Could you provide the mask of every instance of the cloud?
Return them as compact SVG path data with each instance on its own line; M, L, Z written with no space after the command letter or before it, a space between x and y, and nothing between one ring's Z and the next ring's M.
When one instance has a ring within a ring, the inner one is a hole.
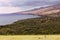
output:
M13 0L0 0L0 2L3 2L8 3L12 1Z
M51 2L55 2L60 1L60 0L47 0L45 1Z
M23 5L34 6L39 6L47 4L47 2L41 1L30 1L32 2L27 2Z
M40 6L45 5L56 4L60 2L60 0L36 0L32 1L32 0L27 2L26 1L24 5L31 6Z
M23 10L31 9L32 8L44 6L53 4L60 3L60 0L0 0L0 13L10 13Z
M9 13L13 13L18 12L24 10L19 7L0 7L0 14L4 14L5 12L5 14Z
M15 6L16 8L16 6L23 7L34 7L46 5L55 4L60 3L60 0L12 0L12 2L9 2L13 5L11 6Z
M28 6L39 6L47 4L52 4L59 3L60 1L60 0L0 0L0 6L17 6L21 7Z
M0 0L0 6L12 6L11 2L13 1L11 0Z

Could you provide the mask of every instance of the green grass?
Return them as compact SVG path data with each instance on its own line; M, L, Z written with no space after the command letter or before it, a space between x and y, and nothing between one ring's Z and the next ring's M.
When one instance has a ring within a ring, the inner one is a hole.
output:
M13 24L2 26L0 26L0 35L34 35L47 34L60 34L60 17L41 17L37 18L29 19L24 20L20 20L16 22L13 23Z

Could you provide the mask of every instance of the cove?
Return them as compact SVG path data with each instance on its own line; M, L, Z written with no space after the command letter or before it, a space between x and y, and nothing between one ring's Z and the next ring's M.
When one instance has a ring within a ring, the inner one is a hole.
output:
M23 20L26 19L39 17L40 16L35 15L31 15L25 14L27 15L23 14L3 14L1 15L0 13L0 25L3 25L10 24L19 20Z

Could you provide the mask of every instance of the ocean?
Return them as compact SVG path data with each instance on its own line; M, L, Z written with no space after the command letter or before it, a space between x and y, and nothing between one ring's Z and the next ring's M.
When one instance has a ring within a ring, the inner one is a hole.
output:
M35 15L31 15L19 14L0 14L0 25L5 25L10 24L19 20L22 20L26 19L39 17L40 16Z

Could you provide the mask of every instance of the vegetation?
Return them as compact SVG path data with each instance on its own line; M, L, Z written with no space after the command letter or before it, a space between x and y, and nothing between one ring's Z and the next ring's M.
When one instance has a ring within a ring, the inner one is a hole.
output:
M60 17L40 17L38 18L29 19L25 20L22 20L15 22L12 24L8 25L0 26L0 35L34 35L47 34L60 34Z

